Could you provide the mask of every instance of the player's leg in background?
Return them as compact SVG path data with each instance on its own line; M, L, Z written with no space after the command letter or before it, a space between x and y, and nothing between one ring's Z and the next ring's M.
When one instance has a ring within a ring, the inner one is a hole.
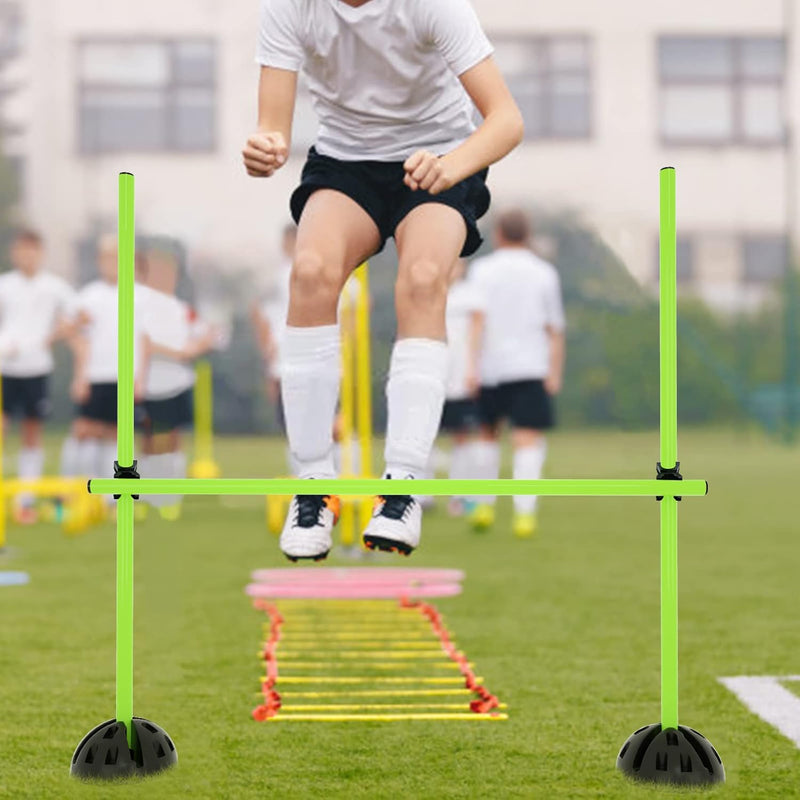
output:
M477 437L471 447L472 469L472 477L482 480L493 480L500 477L500 418L493 415L489 416L483 409L487 406L486 395L490 393L494 394L497 390L493 388L488 390L482 390L482 418ZM474 506L469 518L470 523L475 530L484 531L494 525L496 496L485 495L473 498Z
M463 480L475 477L471 456L473 441L472 433L469 428L465 426L451 431L451 442L449 472L448 477L452 480ZM469 498L459 495L451 497L448 506L448 510L451 516L461 516L471 510Z
M541 478L546 455L546 437L542 431L524 428L515 428L512 432L513 460L513 478L517 480L537 480ZM522 539L532 536L537 528L535 514L538 497L530 495L520 495L513 498L514 510L513 533Z
M21 480L38 480L43 473L45 455L43 445L43 423L40 417L27 415L22 419L21 430L21 444L18 456L18 475ZM35 495L27 493L22 493L17 497L15 512L18 521L24 523L36 522Z
M288 441L300 478L335 478L332 433L340 383L340 336L337 321L337 308L340 293L351 271L379 248L380 234L374 222L357 203L342 193L331 190L319 190L309 197L300 220L290 286L290 303L282 356L281 388Z

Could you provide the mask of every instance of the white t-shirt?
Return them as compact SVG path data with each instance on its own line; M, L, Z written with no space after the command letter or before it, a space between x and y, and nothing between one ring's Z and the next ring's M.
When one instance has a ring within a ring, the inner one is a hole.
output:
M84 331L88 344L88 354L86 370L86 376L90 383L113 383L117 381L118 354L117 350L118 332L118 309L117 286L102 280L96 280L86 285L78 294L76 304L77 310L84 313L89 318Z
M489 386L512 381L547 378L549 370L550 349L548 330L564 331L565 323L558 273L553 266L525 248L504 248L474 262L470 271L470 280L482 300L485 322L480 364L481 384Z
M448 373L446 387L446 399L451 400L466 399L469 395L467 380L469 364L469 342L472 313L483 309L483 304L473 285L469 281L461 280L450 287L447 300L446 323L448 346Z
M40 271L32 277L27 277L17 270L13 270L0 276L0 365L2 374L11 377L37 377L51 373L54 366L51 348L47 341L52 334L60 319L71 317L74 312L75 293L63 279L49 272Z
M319 153L343 160L403 161L421 147L441 155L451 151L474 132L475 107L457 78L493 53L469 0L372 0L357 8L337 0L262 0L261 21L256 60L262 65L298 72L302 67L320 125L316 147Z
M189 305L175 297L143 286L144 290L136 295L137 335L146 334L154 344L158 344L177 350L183 349L197 331L199 326ZM195 373L192 363L174 360L154 353L151 358L145 382L145 399L160 400L174 397L193 387L195 380Z

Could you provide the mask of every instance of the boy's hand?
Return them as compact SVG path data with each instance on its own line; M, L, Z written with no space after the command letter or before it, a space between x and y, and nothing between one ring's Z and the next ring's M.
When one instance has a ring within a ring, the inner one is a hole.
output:
M71 399L78 404L84 404L89 399L90 391L90 384L84 377L75 377L71 385L70 390Z
M437 156L429 151L419 150L403 163L405 171L404 183L413 190L426 190L432 195L438 194L452 187L454 182L448 172L444 159Z
M248 175L255 177L271 177L275 171L285 164L288 157L288 146L284 137L280 132L265 133L259 132L250 136L242 152L244 162Z
M560 375L552 373L545 378L544 384L546 392L551 396L555 396L559 394L562 387L562 378Z

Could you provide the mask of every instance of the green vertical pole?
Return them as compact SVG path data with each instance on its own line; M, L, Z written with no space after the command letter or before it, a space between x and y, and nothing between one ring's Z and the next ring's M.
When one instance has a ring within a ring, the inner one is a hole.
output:
M664 168L660 174L660 457L662 468L673 469L677 463L677 277L676 184L674 168ZM665 496L661 502L661 722L663 728L678 728L678 558L677 545L678 527L677 502L675 498Z
M133 463L134 435L133 418L134 371L133 364L134 325L133 312L135 241L134 204L134 176L128 172L119 175L118 272L118 406L117 460L120 467L131 467ZM116 720L126 726L128 743L131 748L135 747L132 723L133 709L133 595L134 519L133 500L130 495L121 495L117 505L117 609L116 632Z

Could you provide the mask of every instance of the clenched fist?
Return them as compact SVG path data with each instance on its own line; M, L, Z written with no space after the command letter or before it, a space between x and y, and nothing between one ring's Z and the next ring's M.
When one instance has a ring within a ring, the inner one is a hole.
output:
M253 177L271 177L275 171L285 164L288 157L288 147L284 135L278 132L266 133L259 132L250 136L242 152L244 164L248 174Z
M405 173L404 183L413 190L424 190L433 195L439 194L453 186L453 181L448 173L443 159L428 151L419 150L410 157L404 164Z

